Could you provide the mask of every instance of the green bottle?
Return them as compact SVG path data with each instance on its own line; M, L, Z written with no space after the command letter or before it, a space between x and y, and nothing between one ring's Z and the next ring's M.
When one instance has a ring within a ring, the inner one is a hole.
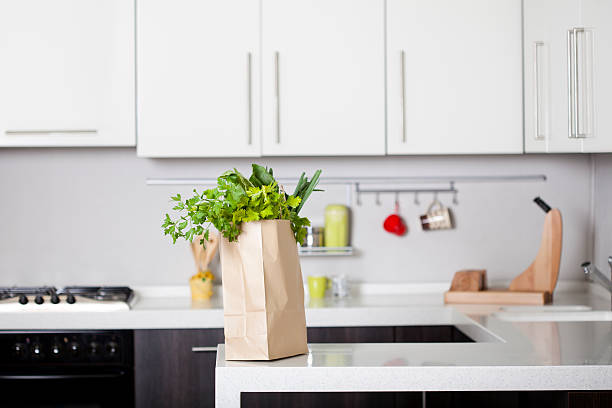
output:
M347 247L349 244L349 212L348 207L338 204L331 204L326 207L325 214L324 243L326 247Z

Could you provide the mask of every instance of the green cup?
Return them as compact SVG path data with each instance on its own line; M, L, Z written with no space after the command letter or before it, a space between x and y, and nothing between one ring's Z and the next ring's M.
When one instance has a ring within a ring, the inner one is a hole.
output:
M321 276L308 276L308 282L309 294L311 299L319 299L324 298L326 289L331 286L331 281L327 277Z

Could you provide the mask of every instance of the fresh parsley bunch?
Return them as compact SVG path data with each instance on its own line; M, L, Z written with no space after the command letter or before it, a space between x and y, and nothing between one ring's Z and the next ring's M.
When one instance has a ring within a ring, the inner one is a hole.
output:
M194 237L202 235L200 242L203 246L209 237L209 231L211 224L229 241L235 241L240 234L242 222L263 220L289 220L297 242L303 242L306 232L305 227L311 224L307 218L298 215L304 204L313 191L321 191L315 189L319 181L321 170L317 170L310 181L303 172L293 194L289 196L274 178L272 170L253 163L251 176L247 179L236 169L225 172L217 180L217 187L199 193L194 189L194 196L185 200L178 194L170 198L177 203L172 208L180 214L178 218L173 220L167 213L162 226L165 235L171 235L174 244L181 237L191 242Z

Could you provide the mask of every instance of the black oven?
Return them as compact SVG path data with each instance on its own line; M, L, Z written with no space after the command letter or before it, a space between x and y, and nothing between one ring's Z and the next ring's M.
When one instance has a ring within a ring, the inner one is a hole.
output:
M30 407L61 408L134 407L134 371L133 332L122 330L106 331L0 331L0 407Z

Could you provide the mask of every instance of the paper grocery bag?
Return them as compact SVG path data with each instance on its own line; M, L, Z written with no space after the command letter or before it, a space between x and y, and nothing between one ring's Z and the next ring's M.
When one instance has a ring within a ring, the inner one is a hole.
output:
M225 237L221 243L221 254L223 289L225 348L226 360L270 360L307 353L307 341L304 302L304 293L302 277L295 239L288 220L266 220L242 224L242 231L237 241L230 243Z

